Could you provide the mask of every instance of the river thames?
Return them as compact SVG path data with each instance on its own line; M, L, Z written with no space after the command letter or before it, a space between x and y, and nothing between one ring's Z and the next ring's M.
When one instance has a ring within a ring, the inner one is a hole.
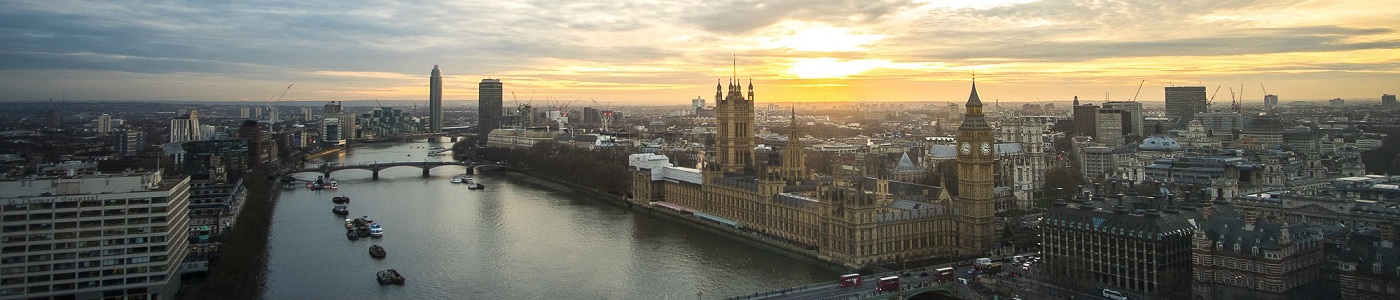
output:
M448 180L466 171L463 167L446 166L433 169L430 178L423 178L419 168L401 167L381 171L380 180L372 180L370 171L347 170L334 173L340 188L334 191L308 191L304 186L282 190L272 224L264 299L712 299L834 280L839 273L809 261L792 258L666 219L577 195L566 187L514 173L487 173L474 176L488 188L474 191ZM450 156L427 157L428 146L452 147L446 140L360 145L346 152L322 158L340 164L450 159ZM385 228L384 238L346 239L343 218L332 213L332 196L349 196L351 216L368 215ZM375 271L394 268L408 278L404 286L380 286L375 280ZM372 259L366 251L374 243L387 248L386 259ZM313 179L319 174L301 173L298 178Z

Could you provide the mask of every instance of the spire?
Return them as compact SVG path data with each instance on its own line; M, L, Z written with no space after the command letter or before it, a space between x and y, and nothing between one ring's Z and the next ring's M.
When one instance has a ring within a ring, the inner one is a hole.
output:
M433 77L440 77L440 73L438 65L435 64L433 69L432 70L430 75Z
M1080 105L1079 100L1077 96L1074 96L1073 106L1078 106Z
M965 106L968 107L982 107L982 104L978 95L975 84L975 75L974 75L972 83L971 93Z
M721 91L722 91L720 79L717 79L716 89L715 100L717 106L721 100L723 100Z
M790 126L795 130L797 128L797 124L795 110L795 104L792 109Z
M747 100L752 101L754 100L754 88L752 83L752 79L750 78L749 80Z

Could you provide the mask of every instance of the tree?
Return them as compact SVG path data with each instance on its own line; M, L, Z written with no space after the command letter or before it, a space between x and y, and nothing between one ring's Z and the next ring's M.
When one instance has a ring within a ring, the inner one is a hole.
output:
M1072 196L1077 193L1080 185L1084 184L1081 175L1077 168L1060 164L1055 164L1048 168L1045 173L1045 194L1056 199L1067 198Z

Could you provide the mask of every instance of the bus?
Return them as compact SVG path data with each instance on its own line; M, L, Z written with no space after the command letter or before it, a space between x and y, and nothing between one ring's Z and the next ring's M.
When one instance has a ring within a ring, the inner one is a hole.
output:
M877 291L883 292L888 291L897 291L900 286L900 278L897 276L891 276L887 277L879 278L877 287Z
M862 277L861 275L857 273L841 275L838 282L838 286L844 288L846 287L859 286L863 284Z
M936 269L936 274L935 279L939 282L945 282L953 280L955 276L954 272L954 268L950 267L945 267L943 268Z

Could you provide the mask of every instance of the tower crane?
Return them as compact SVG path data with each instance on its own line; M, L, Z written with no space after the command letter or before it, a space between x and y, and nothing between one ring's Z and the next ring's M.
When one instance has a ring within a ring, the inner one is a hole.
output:
M1217 86L1217 87L1212 94L1206 103L1207 109L1209 111L1209 107L1213 104L1213 100L1218 93L1218 92L1221 87L1222 86Z
M1140 93L1142 87L1145 82L1145 80L1142 80L1133 97L1132 100L1133 101L1135 102L1137 98Z

